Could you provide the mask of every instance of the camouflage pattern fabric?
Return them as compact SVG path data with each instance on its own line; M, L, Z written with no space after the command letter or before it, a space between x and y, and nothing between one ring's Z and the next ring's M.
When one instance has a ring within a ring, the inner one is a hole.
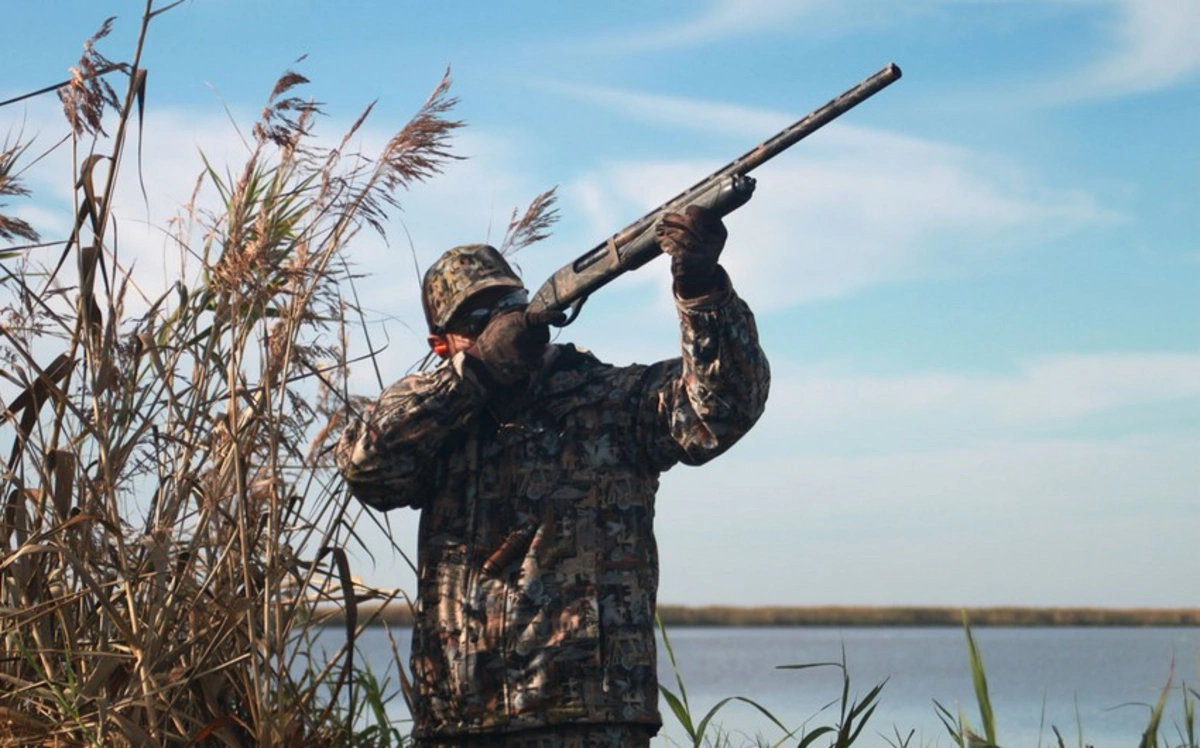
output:
M659 724L654 627L659 568L652 521L660 473L680 462L697 466L724 452L752 427L764 408L769 385L769 366L758 344L753 316L722 272L718 289L705 297L677 301L682 333L682 357L650 365L610 366L568 344L549 346L540 374L516 400L489 397L459 355L432 372L407 377L387 388L373 407L348 426L337 449L338 463L354 495L375 509L420 508L418 606L412 653L416 737L440 740L568 725L641 723L656 731Z
M422 302L428 326L434 334L440 334L458 309L469 297L484 290L499 287L523 289L523 283L497 249L485 244L473 244L456 247L448 251L426 270L422 284Z

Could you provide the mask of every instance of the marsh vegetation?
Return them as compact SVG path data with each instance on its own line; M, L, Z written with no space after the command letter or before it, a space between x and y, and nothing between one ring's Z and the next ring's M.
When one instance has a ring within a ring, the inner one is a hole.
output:
M0 200L28 199L23 171L57 149L69 150L75 188L68 235L42 238L34 225L7 214L0 227L0 370L6 407L0 433L5 456L0 538L0 743L12 745L341 745L400 741L399 731L362 720L374 682L353 659L357 602L395 594L364 587L353 580L346 549L355 540L352 511L325 451L349 403L345 339L357 316L347 245L364 229L379 232L402 191L437 174L449 159L448 138L461 123L448 118L455 101L444 78L413 118L368 157L348 147L370 114L369 106L339 141L321 141L313 132L321 111L302 91L308 82L299 72L287 71L270 92L261 117L245 134L245 160L232 166L197 159L194 199L160 230L176 256L177 277L160 288L149 287L132 271L139 258L122 246L113 213L119 190L146 179L135 153L148 96L141 52L158 16L176 6L145 3L137 45L128 61L112 62L100 52L113 20L88 41L70 80L54 89L62 102L67 135L40 151L18 131L0 148ZM304 642L316 624L312 605L332 600L347 612L344 647L328 661L310 661ZM118 179L133 168L138 180Z

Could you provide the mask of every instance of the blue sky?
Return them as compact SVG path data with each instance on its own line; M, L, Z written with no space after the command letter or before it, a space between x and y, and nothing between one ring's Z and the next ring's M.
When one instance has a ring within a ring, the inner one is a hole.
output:
M416 110L449 66L465 127L453 145L466 159L404 196L387 245L363 233L352 258L373 274L361 291L391 343L384 359L399 378L425 346L411 252L423 267L453 244L499 239L512 209L557 185L562 216L552 238L516 256L530 286L673 194L892 61L904 69L904 79L756 172L755 200L726 219L731 235L724 259L736 286L755 310L775 378L766 416L736 449L703 469L678 468L664 476L658 508L663 603L1195 606L1200 566L1200 149L1200 5L1195 0L881 1L783 0L643 3L359 3L193 0L160 17L152 26L143 64L150 70L144 158L153 220L168 217L191 193L202 148L212 159L236 158L241 145L230 121L252 122L279 74L291 66L313 80L306 92L325 104L321 132L337 138L369 102L379 100L362 139L378 144ZM143 3L62 1L7 7L0 99L59 81L106 16L119 16L114 32L99 48L115 60L129 55ZM615 363L661 359L678 350L665 261L609 286L562 335ZM175 273L130 181L123 239L137 250L148 283ZM49 139L64 131L52 96L0 111L1 124ZM24 200L8 206L49 236L64 230L70 216ZM384 557L356 571L380 585L412 586L402 562ZM66 195L65 172L49 164L26 177L38 195ZM415 514L389 515L401 546L415 548ZM354 376L361 394L376 394L379 384L367 369Z

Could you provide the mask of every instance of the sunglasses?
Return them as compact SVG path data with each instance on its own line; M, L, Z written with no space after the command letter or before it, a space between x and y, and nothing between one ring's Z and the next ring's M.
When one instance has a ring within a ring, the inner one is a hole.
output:
M445 332L470 337L476 337L481 334L492 318L501 313L528 306L528 294L526 290L518 289L504 296L486 306L456 313L452 319L445 325Z

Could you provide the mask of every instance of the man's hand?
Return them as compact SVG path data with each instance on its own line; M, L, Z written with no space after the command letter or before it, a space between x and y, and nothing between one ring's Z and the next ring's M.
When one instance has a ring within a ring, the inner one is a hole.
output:
M543 353L549 340L549 323L562 320L563 315L559 312L535 315L520 311L510 311L493 317L473 345L466 350L467 356L473 358L482 364L491 380L502 386L512 386L525 380L540 368Z
M666 214L656 228L656 237L662 250L671 256L671 267L677 294L684 298L693 298L711 291L716 277L717 263L727 237L727 231L721 219L715 212L697 205L689 205L684 214L674 213Z

